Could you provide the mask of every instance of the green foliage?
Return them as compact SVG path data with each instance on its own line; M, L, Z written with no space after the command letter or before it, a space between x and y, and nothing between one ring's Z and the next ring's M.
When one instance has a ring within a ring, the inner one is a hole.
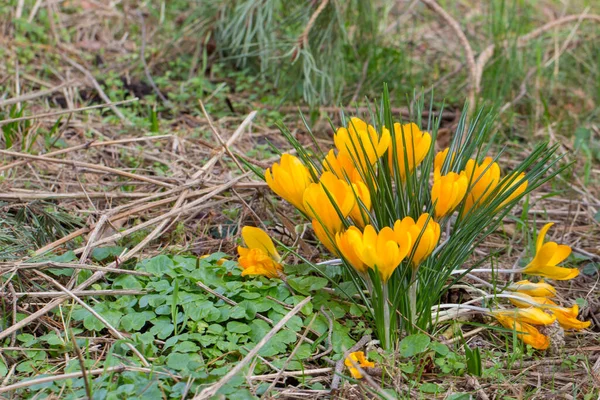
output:
M280 281L258 278L243 279L238 264L232 261L218 262L225 254L214 254L206 258L161 255L139 262L134 269L149 273L150 277L126 274L116 275L105 284L96 285L96 289L122 289L141 290L146 294L121 296L88 303L118 331L129 333L131 338L106 346L107 354L104 360L85 359L97 368L123 364L140 366L140 362L124 343L132 343L152 364L156 374L128 371L114 375L104 374L92 380L94 394L110 393L113 398L154 398L157 388L170 396L181 397L183 387L177 381L192 381L192 390L218 380L271 330L272 326L265 318L275 323L306 296L293 295ZM358 324L353 318L343 319L352 309L349 304L339 302L321 290L324 278L311 276L302 271L298 276L290 275L296 289L313 295L313 300L296 315L260 350L259 355L280 367L298 341L298 337L313 318L311 337L315 343L302 343L286 368L292 370L304 369L304 360L322 351L317 345L332 346L331 358L336 360L355 343ZM51 373L54 367L48 361L74 349L72 339L63 331L52 331L42 336L26 333L16 336L20 347L35 349L24 352L8 351L4 354L17 361L17 372L33 375ZM106 334L106 326L79 304L59 310L61 320L70 324L79 348L86 349L90 345L85 338ZM82 377L68 381L62 398L78 398L85 395ZM232 380L224 390L224 394L237 392L237 398L251 398L242 377ZM122 251L119 247L98 248L92 257L106 262ZM48 383L35 389L41 393L58 393L65 381ZM236 303L232 305L208 293L198 286L199 281ZM255 364L254 374L270 372L271 368L261 360ZM74 360L66 366L65 372L79 371L79 364ZM20 395L26 397L34 392L31 388L18 391ZM332 344L328 342L330 322L333 317ZM7 324L10 313L0 316L0 323ZM184 377L173 380L170 373ZM0 363L0 373L6 368Z
M372 267L367 269L369 277L359 274L339 248L337 253L342 256L346 275L354 285L370 315L384 348L391 348L403 334L431 329L436 322L432 317L432 310L450 285L461 279L461 275L452 275L454 271L468 264L472 270L485 259L471 263L473 253L499 226L515 204L564 169L559 166L560 156L556 155L557 146L541 143L511 171L505 171L493 186L485 188L485 196L475 193L474 187L481 178L477 175L470 178L466 197L456 209L457 214L435 218L445 234L431 254L415 268L411 265L412 255L408 255L393 272L386 283ZM379 231L406 217L411 217L416 221L423 212L434 215L435 205L431 198L430 185L435 153L432 145L425 148L426 154L420 166L408 165L417 143L404 143L409 134L397 131L402 128L392 110L388 89L385 85L381 105L370 110L370 114L359 116L374 126L380 136L386 128L391 134L391 146L371 163L361 163L360 158L367 159L369 148L374 155L377 138L356 136L347 146L353 146L348 152L353 164L369 191L372 210L367 209L355 192L356 201L369 215L369 224ZM467 121L467 110L465 109L452 136L447 157L441 167L441 174L464 171L470 159L479 164L488 156L490 132L494 124L494 114L481 110ZM285 126L280 125L281 132L297 152L299 158L311 173L313 181L317 182L320 173L327 169L324 153L305 120L306 129L311 136L316 150L309 152ZM423 127L424 101L422 97L414 100L415 106L411 118L422 130L431 133L431 142L435 143L441 119L432 112ZM331 204L346 229L355 224L343 215L334 199ZM476 200L470 210L466 204L472 190ZM342 127L351 124L351 120L342 115ZM401 147L404 154L398 154L397 142L402 140ZM421 237L414 237L413 248L418 246ZM350 176L339 177L350 185ZM503 150L492 159L497 162ZM338 232L329 232L330 240ZM516 191L524 184L523 191ZM401 171L407 171L403 177Z
M4 212L0 219L0 260L14 260L27 255L33 247L40 248L51 242L68 235L72 231L82 226L82 219L49 202L41 201L34 201L25 205L19 204L15 205L7 202L0 202L0 206L3 207Z
M472 349L467 345L465 343L465 352L467 363L467 369L470 374L476 376L482 376L482 371L481 358L479 348Z

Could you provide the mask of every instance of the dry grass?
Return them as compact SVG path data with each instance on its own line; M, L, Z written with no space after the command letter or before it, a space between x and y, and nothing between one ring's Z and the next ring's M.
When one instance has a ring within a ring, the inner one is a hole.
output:
M0 19L0 42L7 56L0 65L0 82L6 90L0 102L0 112L7 113L12 105L26 108L25 117L17 117L16 142L10 151L0 149L0 200L4 209L42 203L54 211L66 211L82 223L40 245L34 243L28 248L19 247L17 258L0 264L0 289L2 309L15 315L14 323L0 331L0 341L8 337L13 348L17 332L40 332L65 328L60 321L48 314L68 299L99 294L89 288L107 274L117 273L125 262L163 253L201 255L219 251L234 254L239 227L246 224L263 225L265 221L282 221L269 229L286 243L297 242L304 253L316 259L320 256L308 231L296 238L293 228L296 222L284 205L276 210L263 182L258 182L232 154L262 169L273 161L271 154L258 161L252 150L268 140L283 149L284 143L268 115L254 113L260 110L250 91L232 94L236 112L220 113L218 105L203 114L194 101L168 105L159 115L162 135L151 133L138 115L149 101L146 97L126 104L110 100L105 77L115 75L124 80L128 99L154 93L158 89L142 83L136 60L140 53L139 44L125 34L138 17L137 10L116 8L105 2L83 1L78 5L43 2L47 14L55 16L46 42L25 41L32 58L26 69L18 61L25 39L16 35L10 19ZM492 399L502 395L514 398L569 398L574 386L589 392L600 382L599 353L600 302L597 273L559 285L565 300L585 299L581 318L594 321L592 331L566 336L561 353L540 359L531 357L512 363L502 357L485 365L489 368L497 367L497 375L484 378L465 377L443 378L453 390L476 393L479 399ZM498 261L507 269L514 265L525 251L523 222L557 222L556 239L571 246L576 254L600 263L599 215L600 205L600 166L572 157L573 137L560 135L552 125L534 134L562 144L573 164L573 173L547 185L526 207L515 210L520 220L507 220L501 231L491 239L481 255L505 248ZM167 61L195 50L193 25L182 36L167 44L156 43L152 28L143 39L152 49L145 59L146 75L163 76ZM74 277L56 282L41 272L42 265L32 265L31 256L63 253L71 249L78 257L74 269L92 269L95 273L81 284ZM373 382L392 386L414 398L428 397L402 379L396 365L402 360L392 360L383 370L370 371ZM471 347L494 349L505 342L495 332L463 325L465 341ZM94 248L121 243L126 249L115 261L100 268L89 259ZM324 107L313 126L324 148L331 145L331 134L325 116L336 118L336 110ZM318 398L329 393L294 388L291 384L275 388L286 398ZM339 391L340 398L370 398L367 384L346 384ZM307 136L294 108L282 108L289 126L301 138ZM330 386L334 370L314 361L314 380ZM525 145L510 145L502 162L508 165L529 151ZM47 147L41 135L32 143L27 142L38 132L51 132L56 123L57 128L51 139L63 148ZM429 358L423 358L424 382L439 382ZM451 109L444 114L443 132L449 135L458 115ZM573 369L562 366L565 355L582 355ZM66 43L60 31L76 27L78 35ZM47 291L33 302L21 303L21 299L42 289ZM14 369L0 387L20 381ZM591 170L587 184L581 174L585 167ZM255 381L268 381L282 377L258 376ZM17 294L12 283L18 281L23 290ZM35 10L28 8L29 20L35 20ZM591 124L592 134L598 136L598 125ZM17 323L16 312L28 315ZM229 79L211 75L215 83ZM0 126L7 126L12 120L5 117ZM88 370L88 375L101 374L99 370ZM32 151L20 151L22 143ZM18 239L18 231L8 234Z

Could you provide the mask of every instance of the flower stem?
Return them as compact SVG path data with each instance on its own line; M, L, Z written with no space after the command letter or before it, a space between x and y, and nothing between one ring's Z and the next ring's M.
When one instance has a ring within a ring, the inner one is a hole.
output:
M417 289L416 270L413 270L413 274L410 287L409 285L409 303L411 319L410 321L413 326L416 322L417 316L417 312L416 308L417 308L416 302L417 296Z
M391 342L391 336L390 317L390 313L388 301L389 293L388 295L388 290L387 281L383 285L383 309L384 319L385 341L385 348L390 350Z

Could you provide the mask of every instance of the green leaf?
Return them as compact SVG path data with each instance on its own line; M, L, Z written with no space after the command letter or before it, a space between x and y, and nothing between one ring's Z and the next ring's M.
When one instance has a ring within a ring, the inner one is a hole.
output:
M150 329L150 333L157 336L160 339L165 339L171 335L174 331L174 327L169 317L158 317L151 321L155 325Z
M251 327L249 325L235 321L231 321L227 323L227 330L228 332L239 333L243 334L251 331Z
M91 255L93 259L99 262L108 261L113 261L122 254L125 248L120 246L107 246L109 247L94 248Z
M482 367L480 353L479 348L472 349L467 345L465 345L465 354L467 362L467 369L470 374L476 376L482 376Z
M447 398L447 400L470 400L473 398L472 395L471 395L467 393L451 393Z
M434 351L441 356L445 356L449 353L449 349L446 345L439 342L431 342L429 346Z
M440 386L434 383L425 383L420 386L420 391L424 393L438 393L442 390Z
M191 360L190 354L185 354L173 352L166 358L166 363L168 367L177 370L183 370L187 369L188 364Z
M142 290L143 286L139 280L135 276L126 274L122 274L113 281L112 288L115 289L121 288L123 289Z
M164 255L160 255L153 258L146 260L138 265L144 270L154 275L154 276L161 277L165 275L169 275L173 273L173 269L174 265L173 261L168 257Z
M198 352L200 349L200 347L190 341L184 341L182 342L177 344L173 349L174 352L187 353L194 352Z
M8 371L8 369L6 365L2 359L0 359L0 377L4 377L7 375Z
M250 326L251 330L249 335L253 342L257 343L269 332L271 328L268 323L262 320L256 320L251 321Z
M430 339L427 335L419 333L408 336L401 340L399 349L400 353L403 357L411 357L422 352L426 350L430 342Z
M147 321L155 317L154 313L150 311L146 311L142 312L129 313L122 317L120 322L122 329L128 332L138 331L145 325Z

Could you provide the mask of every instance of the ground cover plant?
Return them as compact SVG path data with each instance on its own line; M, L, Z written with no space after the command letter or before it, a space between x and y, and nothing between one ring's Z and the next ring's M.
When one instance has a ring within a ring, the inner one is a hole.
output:
M598 5L592 2L309 1L181 1L155 2L10 0L0 4L0 264L0 398L134 399L197 398L419 398L428 399L597 398L600 366L598 347L599 186L598 75Z

